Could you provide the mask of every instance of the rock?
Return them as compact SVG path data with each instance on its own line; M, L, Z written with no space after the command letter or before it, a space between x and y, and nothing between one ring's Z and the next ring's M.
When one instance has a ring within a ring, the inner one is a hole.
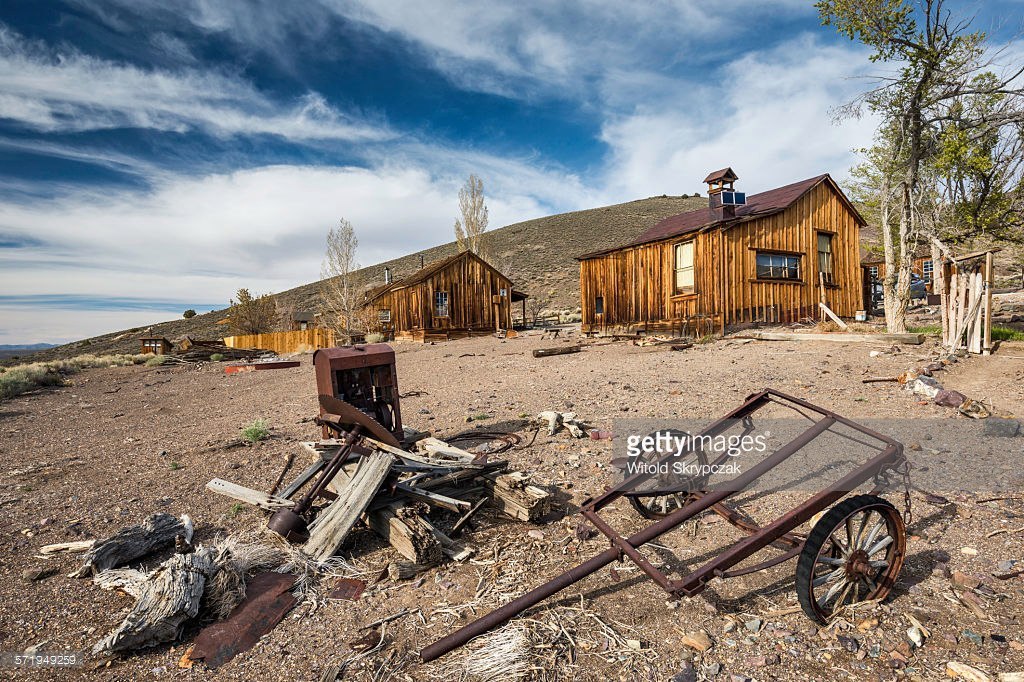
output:
M971 547L965 547L967 546L961 548L961 553L967 556L971 556L971 557L979 555L979 551Z
M697 672L692 662L688 660L684 661L680 671L671 678L671 682L697 682Z
M983 642L983 636L971 630L966 629L961 632L961 634L963 637L969 640L977 646L981 646Z
M951 576L951 580L954 585L971 589L978 587L982 582L978 579L960 571L954 571ZM963 548L967 550L971 548Z
M34 582L43 580L56 574L59 570L52 568L32 569L28 569L22 572L22 578L27 582Z
M986 421L982 433L983 436L990 437L1015 437L1020 433L1021 425L1017 420L1005 418L992 417Z
M857 653L860 648L860 643L856 638L847 636L839 635L837 639L840 645L847 651L851 653Z
M991 678L986 674L976 668L963 663L952 661L948 661L946 665L945 671L948 676L955 679L965 680L967 682L991 682Z
M981 403L968 398L958 408L959 412L965 416L975 419L987 419L990 415L989 410Z
M940 406L956 408L963 404L968 398L958 391L945 389L938 392L933 399L934 403Z
M723 633L729 633L733 632L736 628L736 622L730 619L725 624L723 627Z
M535 529L527 531L527 535L531 538L541 541L545 539L544 533L542 531Z
M921 451L922 447L920 443L916 442L910 442L912 443L908 444L908 449L912 451Z
M1017 560L1005 560L998 563L996 568L998 572L1003 573L1009 572L1014 569L1018 562Z
M717 662L714 662L704 667L704 672L707 677L714 677L718 675L721 671L721 664Z
M691 632L684 635L682 639L683 644L699 652L704 652L710 649L713 645L712 640L704 630Z
M1009 673L999 673L997 676L997 680L1000 682L1024 682L1024 672L1011 672Z
M761 619L755 618L748 620L744 623L745 627L748 631L756 633L760 631L762 623Z

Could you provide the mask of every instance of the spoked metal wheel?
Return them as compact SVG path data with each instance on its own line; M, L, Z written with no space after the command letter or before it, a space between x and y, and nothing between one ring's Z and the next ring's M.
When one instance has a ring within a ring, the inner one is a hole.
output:
M825 623L844 606L861 601L883 599L889 594L902 567L906 546L905 524L898 511L887 501L874 495L859 495L840 502L826 513L814 526L799 557L796 573L796 590L803 611L815 621Z
M699 467L702 472L708 460L701 449L669 461L668 471L657 475L644 484L643 488L636 492L626 493L626 497L637 512L647 519L660 519L681 508L694 498L689 493L704 489L708 478L706 474L692 473L690 467ZM670 430L670 434L677 437L684 437L689 435L682 431ZM627 469L624 474L627 479L631 473ZM658 459L656 455L649 461Z

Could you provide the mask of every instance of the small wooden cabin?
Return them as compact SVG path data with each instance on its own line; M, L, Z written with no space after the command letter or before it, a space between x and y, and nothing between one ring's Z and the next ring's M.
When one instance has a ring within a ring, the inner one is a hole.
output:
M314 312L308 311L300 311L292 313L291 317L289 331L304 331L317 328L316 316Z
M524 300L527 295L513 291L511 280L474 253L466 251L425 266L405 279L390 281L390 273L385 273L388 280L382 286L367 292L363 307L372 310L384 334L390 338L424 341L453 339L495 333L498 329L511 329L511 308L513 301Z
M141 353L151 353L157 355L163 355L169 353L173 347L171 343L168 339L161 337L143 337L141 340Z
M707 175L709 207L669 217L653 226L632 242L616 248L579 256L583 333L656 333L698 335L722 331L727 327L750 322L789 322L808 317L817 319L823 289L827 305L839 316L852 317L862 307L862 273L860 265L860 228L866 223L828 173L747 197L733 188L738 177L729 167Z

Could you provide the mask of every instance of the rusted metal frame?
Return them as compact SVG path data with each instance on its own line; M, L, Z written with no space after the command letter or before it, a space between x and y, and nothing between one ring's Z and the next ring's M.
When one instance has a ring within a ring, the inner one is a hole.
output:
M609 539L613 546L618 549L619 553L617 558L621 561L623 554L631 560L664 590L671 593L673 589L672 581L663 573L657 569L631 544L594 512L586 509L581 511L581 514Z
M768 398L770 392L766 390L752 395L741 406L714 422L702 431L700 436L712 436L717 435L728 427L730 422L747 415L759 408ZM623 481L600 496L589 502L590 508L594 511L598 511L655 475L654 473L637 473ZM657 462L659 463L675 456L671 453Z
M732 525L742 531L751 534L759 532L762 528L760 525L746 519L735 509L722 502L712 506L710 510L722 517ZM776 542L785 545L790 548L802 547L806 539L801 536L787 533L781 537ZM690 493L696 497L702 496L706 493L698 492Z
M685 577L673 583L675 594L691 596L703 590L707 581L744 560L810 519L816 514L845 496L863 482L873 477L880 471L903 458L901 446L895 445L889 447L866 464L846 475L833 486L812 496L799 506L762 528L759 532L744 538L714 559L706 563Z
M744 568L727 571L720 571L716 572L716 577L724 579L733 578L745 575L763 570L785 562L797 557L804 550L802 545L792 548L781 555Z

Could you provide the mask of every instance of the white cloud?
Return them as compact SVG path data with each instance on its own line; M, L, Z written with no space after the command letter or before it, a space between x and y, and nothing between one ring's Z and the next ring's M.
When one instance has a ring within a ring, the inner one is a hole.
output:
M92 57L72 50L57 51L28 41L0 24L0 116L41 132L65 132L132 127L181 132L197 129L216 136L269 134L299 141L333 139L359 142L386 139L393 135L383 126L363 122L334 109L318 93L308 93L294 102L283 104L271 101L245 80L233 74L188 68L174 71L141 68Z
M841 177L853 160L851 149L870 143L875 122L868 118L835 122L832 111L866 87L864 82L847 78L867 68L867 53L856 46L828 46L806 34L767 51L751 52L728 64L714 79L715 83L676 93L628 115L610 119L603 129L603 138L613 149L608 175L608 192L625 196L704 191L700 182L706 172L729 165L740 175L742 186L756 192L827 171Z

